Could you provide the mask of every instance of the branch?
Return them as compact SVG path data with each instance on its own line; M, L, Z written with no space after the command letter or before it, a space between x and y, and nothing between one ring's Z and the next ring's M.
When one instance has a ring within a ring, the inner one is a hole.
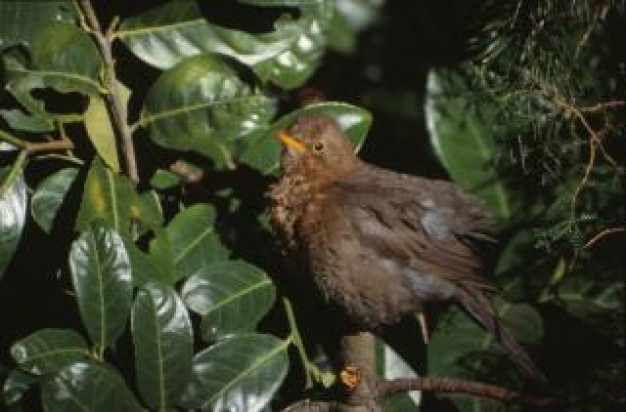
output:
M115 61L112 54L112 44L111 40L112 32L111 28L105 33L102 29L93 8L90 0L77 0L89 30L92 34L103 58L105 64L104 83L107 92L104 96L107 102L108 108L112 114L114 119L114 123L121 141L125 158L126 171L131 181L136 185L139 181L135 152L132 140L132 134L127 122L127 109L118 92L118 85L120 85L115 73ZM112 26L118 20L114 19Z
M69 140L56 140L47 142L35 143L25 142L25 149L29 154L47 151L65 151L74 149L73 143Z
M461 379L444 377L440 378L428 377L419 377L415 378L406 378L384 381L379 381L377 387L377 397L416 390L431 392L439 392L467 394L499 401L507 403L518 401L537 406L545 406L553 403L553 399L549 398L537 398L524 395L516 391L512 390L496 385Z

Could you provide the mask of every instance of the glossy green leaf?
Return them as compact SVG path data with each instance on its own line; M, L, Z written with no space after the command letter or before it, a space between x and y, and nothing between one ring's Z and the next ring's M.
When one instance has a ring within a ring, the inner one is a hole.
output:
M149 64L162 69L170 68L188 58L201 54L221 54L231 57L252 68L263 81L270 81L285 89L300 86L314 71L325 47L325 29L333 9L329 1L316 1L262 2L255 5L282 5L298 7L301 16L297 19L286 15L277 20L274 25L274 31L260 34L252 34L218 26L209 22L204 18L195 2L170 2L142 14L124 20L118 35L134 54Z
M503 219L511 218L516 206L513 198L496 170L496 162L497 149L495 145L492 127L494 120L495 112L492 107L484 106L479 107L470 100L471 93L462 78L452 72L432 72L428 75L427 98L425 107L428 129L432 145L440 160L454 181L466 189L481 197L495 215Z
M125 176L119 175L107 168L99 158L95 158L92 163L85 182L83 196L76 223L77 229L82 231L86 229L93 220L104 220L121 234L129 234L132 215L138 213L138 198L130 182Z
M13 54L5 58L6 76L8 80L7 88L21 104L34 114L45 118L51 116L45 110L43 102L34 98L32 92L36 89L51 87L62 93L77 92L88 95L97 94L100 89L99 78L102 68L102 63L100 55L95 45L87 33L72 24L61 22L54 22L43 27L33 39L28 61Z
M165 232L159 233L151 244L150 249L150 254L165 256L172 266L173 275L172 282L190 276L200 268L215 262L224 261L228 256L228 251L221 243L214 227L215 219L215 210L207 204L197 204L180 212L168 225Z
M72 244L69 259L69 263L72 280L82 320L94 344L99 348L112 347L119 336L124 330L130 309L132 296L132 284L130 260L121 238L113 229L94 223Z
M276 121L268 131L259 132L251 139L241 157L240 161L265 173L269 173L277 168L282 148L279 142L275 137L277 131L288 127L300 117L315 115L327 115L333 117L340 124L355 147L356 152L360 149L366 137L372 122L372 116L368 111L353 105L337 102L323 102L313 104L292 112Z
M100 156L104 161L108 167L117 173L121 171L118 159L118 152L115 134L108 110L102 98L98 94L90 97L88 106L84 116L84 122L89 138Z
M241 261L229 261L217 263L202 267L197 271L185 282L181 295L187 307L202 316L202 338L207 341L215 341L226 335L237 332L253 331L260 319L270 310L275 298L275 288L271 281L266 274L256 267Z
M24 227L26 216L27 202L26 185L21 171L11 173L11 168L0 169L0 279L2 278L7 267L19 243Z
M233 166L232 142L266 126L274 112L274 105L271 99L240 80L236 72L217 56L201 55L186 60L164 73L149 90L140 123L149 129L151 139L156 143L167 148L181 150L191 150L208 157L214 161L216 167Z
M168 283L172 283L172 279L171 258L162 256L149 254L140 249L129 236L125 236L123 240L131 261L133 282L135 286L140 286L149 281L154 280L160 281Z
M383 3L377 0L343 0L334 2L335 11L334 12L328 28L328 46L332 49L344 53L349 53L354 52L357 45L358 33L364 29L375 20Z
M33 115L29 115L18 109L14 109L10 110L0 110L0 117L2 117L12 129L22 131L37 133L52 131L54 128L54 124L51 120Z
M34 219L46 233L50 233L53 223L58 211L62 204L65 197L80 170L73 168L67 168L60 170L49 176L40 183L32 196L31 203L31 213Z
M33 38L40 32L43 27L52 22L57 21L73 22L73 17L68 2L64 1L0 1L0 50L15 45L21 45L30 46Z
M41 378L39 376L28 373L18 368L14 368L8 375L3 385L3 397L5 405L10 405L19 402L22 398L25 392L29 390L31 387L39 382Z
M34 374L40 375L56 373L63 368L73 363L84 359L89 356L89 351L83 337L74 331L67 329L42 329L22 339L14 344L11 348L11 355L20 368Z
M171 408L177 403L191 375L193 351L193 340L191 323L186 309L176 293L170 286L155 282L149 282L142 287L134 301L132 313L132 333L135 350L135 359L137 379L137 385L144 401L153 409L164 410Z
M77 362L65 368L52 378L43 383L41 393L42 403L46 411L63 412L139 412L143 410L117 371L107 365L90 362Z
M183 397L182 406L186 408L199 408L204 411L221 411L226 410L249 411L259 411L266 405L280 385L288 370L287 341L282 341L272 336L256 334L242 334L227 338L194 356L192 377Z

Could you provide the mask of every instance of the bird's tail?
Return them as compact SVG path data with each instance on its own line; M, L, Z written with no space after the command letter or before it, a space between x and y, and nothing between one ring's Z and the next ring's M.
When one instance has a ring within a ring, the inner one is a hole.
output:
M547 380L542 372L538 369L525 351L517 342L513 335L501 322L493 311L491 303L483 293L479 291L469 290L459 286L457 294L457 298L463 308L487 330L495 336L497 340L507 351L512 359L520 368L524 375L536 382L543 383Z

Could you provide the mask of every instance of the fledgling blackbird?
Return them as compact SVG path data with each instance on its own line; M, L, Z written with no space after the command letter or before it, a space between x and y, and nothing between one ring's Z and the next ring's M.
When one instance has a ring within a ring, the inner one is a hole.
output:
M356 156L349 141L333 118L323 116L301 117L286 131L277 135L285 146L281 162L282 172L280 180L269 191L271 222L287 246L288 251L305 255L315 282L326 300L338 306L364 331L377 331L380 327L397 322L401 316L415 312L423 302L453 300L486 329L493 334L527 376L537 381L544 381L543 376L509 331L500 322L484 292L497 290L496 286L480 276L482 260L463 242L464 237L485 233L491 223L481 201L449 182L405 175L366 164Z

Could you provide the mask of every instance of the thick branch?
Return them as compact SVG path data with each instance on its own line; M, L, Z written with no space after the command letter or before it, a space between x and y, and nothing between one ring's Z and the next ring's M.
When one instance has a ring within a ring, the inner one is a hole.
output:
M109 36L104 33L93 8L90 0L79 0L80 7L84 15L85 20L91 31L104 60L105 68L104 82L108 92L104 96L107 102L108 107L114 118L114 123L119 135L122 145L125 158L126 171L132 182L136 184L139 180L135 152L132 140L132 134L127 122L127 109L118 92L120 84L115 73L115 62L112 53L112 44Z

